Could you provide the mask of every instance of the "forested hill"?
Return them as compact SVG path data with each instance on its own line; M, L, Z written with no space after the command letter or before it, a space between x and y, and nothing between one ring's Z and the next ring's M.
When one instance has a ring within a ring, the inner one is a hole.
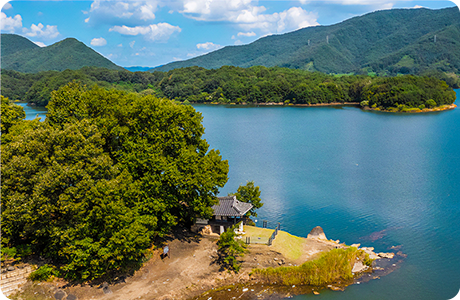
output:
M429 70L460 73L460 13L457 7L436 10L422 9L398 9L379 11L350 19L335 25L310 27L280 35L267 36L247 45L229 46L202 56L183 61L171 63L151 70L167 71L172 69L193 66L199 66L210 69L228 65L246 67L260 65L268 67L277 66L330 73L361 73L376 72L384 75L409 74L420 74Z
M81 42L73 38L68 38L46 47L39 47L26 38L18 35L10 34L1 34L1 68L7 70L13 70L28 73L33 73L51 70L62 71L68 69L76 70L86 66L103 67L108 69L123 70L123 68L118 66Z

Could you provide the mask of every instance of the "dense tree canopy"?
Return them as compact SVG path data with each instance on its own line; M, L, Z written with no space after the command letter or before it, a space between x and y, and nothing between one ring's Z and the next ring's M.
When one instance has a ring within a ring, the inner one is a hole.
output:
M142 95L154 95L188 103L241 103L254 104L271 102L289 104L316 104L336 102L340 103L369 101L384 109L404 105L408 107L418 107L431 98L439 105L454 103L454 92L442 81L434 77L440 77L454 85L456 81L439 73L426 73L431 77L419 77L410 75L394 77L376 77L351 75L339 76L328 75L317 72L274 67L270 68L259 66L244 68L224 66L218 69L212 70L196 67L177 69L167 72L130 72L87 67L76 71L68 70L61 72L51 71L34 74L24 74L12 71L2 71L2 94L13 99L18 99L46 106L51 96L51 92L73 80L78 80L90 86L96 84L106 89L113 88L126 91L136 92ZM382 89L392 89L383 97L373 97L369 92L379 94Z
M7 134L11 126L25 118L25 113L23 109L19 106L10 103L9 99L0 94L1 100L0 113L1 117L1 121L0 125L2 134Z
M47 120L42 123L35 121L23 121L11 127L7 135L2 137L2 198L2 245L7 246L30 244L35 253L53 259L64 276L75 279L90 279L97 278L108 272L126 268L141 260L154 237L165 235L174 224L190 222L197 217L211 217L212 211L211 206L217 202L216 193L227 181L228 165L215 150L208 150L209 146L202 137L204 129L201 123L203 117L190 106L175 104L169 100L94 87L90 90L78 83L71 83L53 93Z

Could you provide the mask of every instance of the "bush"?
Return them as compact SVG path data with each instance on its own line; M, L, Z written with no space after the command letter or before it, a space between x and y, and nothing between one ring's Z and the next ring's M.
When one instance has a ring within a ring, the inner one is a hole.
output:
M236 259L240 256L243 256L246 251L247 253L246 246L243 241L239 240L235 240L236 234L234 230L238 227L238 224L229 228L223 233L220 236L218 243L218 247L220 260L223 265L226 269L231 270L238 272L241 267L241 263Z
M425 105L429 107L430 108L436 107L437 105L437 103L432 99L430 99L426 101Z
M49 266L47 263L36 270L32 272L29 276L29 279L33 281L46 281L50 280L54 276L58 276L58 271L53 268L55 267Z
M369 101L361 101L360 106L361 104L361 107L369 106Z

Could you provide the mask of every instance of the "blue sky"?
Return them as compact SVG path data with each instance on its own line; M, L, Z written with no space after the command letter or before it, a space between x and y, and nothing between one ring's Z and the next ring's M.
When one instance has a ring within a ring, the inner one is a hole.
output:
M47 46L69 37L76 38L120 66L139 66L152 67L201 55L228 45L248 44L263 36L288 32L310 26L335 24L349 18L382 9L427 7L433 9L456 6L453 1L371 0L307 0L285 1L217 0L195 0L103 1L12 1L8 2L0 0L2 5L1 18L1 33L15 33L26 37L40 46Z

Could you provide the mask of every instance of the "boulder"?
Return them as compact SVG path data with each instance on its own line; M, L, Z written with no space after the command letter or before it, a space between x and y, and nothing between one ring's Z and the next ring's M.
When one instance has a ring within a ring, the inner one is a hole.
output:
M308 234L307 238L312 239L322 239L327 240L327 239L323 230L320 226L316 226L318 227L313 228L309 234Z
M378 257L379 256L383 258L393 259L392 258L396 255L393 253L386 253L380 252L382 253L378 253Z
M358 273L363 271L367 269L369 267L365 265L360 261L356 261L353 267L352 272L353 273Z
M210 225L206 225L201 231L202 234L212 234L212 229Z

